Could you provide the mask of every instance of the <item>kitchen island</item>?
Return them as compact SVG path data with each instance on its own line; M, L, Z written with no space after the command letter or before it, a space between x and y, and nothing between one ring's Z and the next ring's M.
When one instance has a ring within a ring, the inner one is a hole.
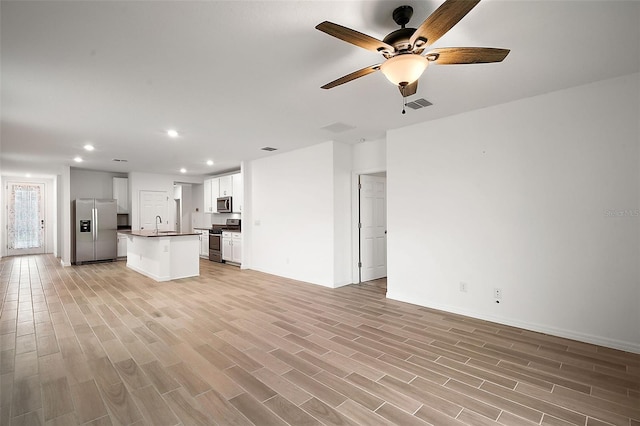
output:
M127 266L133 270L160 282L189 277L199 276L199 254L200 244L199 233L182 233L170 231L161 231L133 230L120 233L127 235Z

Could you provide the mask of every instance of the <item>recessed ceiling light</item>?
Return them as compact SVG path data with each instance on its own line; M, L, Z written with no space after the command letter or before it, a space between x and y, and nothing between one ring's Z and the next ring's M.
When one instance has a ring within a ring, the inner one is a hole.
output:
M74 159L75 162L79 162L78 163L83 161L84 160L80 157L78 156L77 155Z
M181 168L180 171L181 173L185 173L188 171L184 168Z
M30 178L31 176L30 172L29 174L28 172L26 175L27 178Z
M169 129L168 131L167 129L167 135L172 138L177 138L179 135L177 131L178 130L173 129Z
M206 164L209 166L211 166L215 163L211 160L208 160Z
M95 148L90 144L86 144L85 146L84 144L84 149L88 151L93 151Z

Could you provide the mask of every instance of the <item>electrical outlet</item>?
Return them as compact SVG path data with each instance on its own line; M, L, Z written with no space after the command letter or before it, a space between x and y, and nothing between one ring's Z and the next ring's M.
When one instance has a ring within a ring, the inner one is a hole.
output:
M502 289L500 288L494 288L494 297L498 302L501 298L502 300Z
M465 294L468 290L468 284L465 282L460 282L459 287L460 292L465 292Z

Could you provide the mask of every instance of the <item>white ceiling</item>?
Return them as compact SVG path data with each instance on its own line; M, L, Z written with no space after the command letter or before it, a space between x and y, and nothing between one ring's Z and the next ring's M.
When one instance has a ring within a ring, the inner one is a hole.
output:
M42 1L1 1L1 169L3 174L59 174L63 165L109 171L134 171L175 174L184 166L190 175L209 174L235 168L240 162L274 154L259 150L268 145L286 151L330 140L352 143L384 137L386 130L634 72L640 71L640 1L483 1L433 47L475 46L508 48L512 51L502 64L431 65L420 79L418 93L410 99L426 98L435 105L403 115L400 92L378 72L330 90L321 90L320 86L352 71L381 62L382 57L314 30L315 25L327 19L381 39L397 27L391 18L392 9L405 3L414 7L414 16L409 26L417 26L442 2L407 0L379 1ZM321 128L339 122L355 127L336 134ZM170 140L164 132L175 127L182 137ZM86 141L97 147L91 154L82 150ZM78 165L71 160L78 154L87 160ZM114 163L113 158L128 159L128 163ZM205 164L207 158L216 161L212 168ZM491 133L491 129L478 129L479 134Z

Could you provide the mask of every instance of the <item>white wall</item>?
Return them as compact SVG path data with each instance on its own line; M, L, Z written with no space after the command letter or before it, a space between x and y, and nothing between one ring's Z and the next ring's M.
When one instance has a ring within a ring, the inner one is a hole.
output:
M333 178L334 238L334 286L336 287L352 283L351 274L351 251L352 247L351 230L351 174L352 152L351 146L336 142L333 145Z
M88 170L71 168L70 172L71 182L71 199L86 198L113 199L113 177L127 177L127 174L110 172Z
M60 177L59 175L61 191L58 195L58 200L62 205L62 214L59 222L60 226L59 231L62 241L61 264L64 266L71 266L71 194L70 190L71 186L71 168L68 166L64 166Z
M169 198L168 213L168 218L163 218L163 225L160 229L173 229L175 221L175 203L173 199L174 189L174 182L195 183L202 183L202 178L185 176L143 173L139 172L130 172L129 177L130 203L131 207L130 216L130 221L132 229L136 230L140 228L139 205L140 191L161 191L166 192Z
M250 172L245 178L250 177L251 211L251 223L243 223L243 232L251 225L250 240L245 236L245 249L251 250L251 269L331 287L337 285L334 265L335 259L334 197L336 192L334 185L334 142L327 142L307 148L271 156L250 162Z
M192 199L193 195L192 190L192 185L188 184L181 184L181 208L182 210L181 227L182 232L192 232L193 230L191 223L191 218L193 206Z
M388 132L388 297L403 301L628 350L640 352L640 287L639 160L640 74L632 75L569 89ZM493 288L503 288L501 304L494 303ZM468 293L459 292L459 282L468 282Z
M386 170L386 138L368 141L353 145L352 165L352 169L356 172L361 174L366 173L384 171Z
M386 138L368 141L353 145L352 150L351 202L351 237L353 242L351 252L351 262L350 266L351 274L351 281L355 283L359 281L360 277L358 264L359 256L359 248L358 243L359 235L359 231L357 226L359 221L359 214L358 183L359 175L373 173L386 172L387 168L386 151Z
M243 178L243 203L242 224L242 240L243 246L241 262L241 269L252 269L252 247L254 223L252 211L253 211L253 188L252 184L253 178L252 163L244 160L241 164L241 171Z

